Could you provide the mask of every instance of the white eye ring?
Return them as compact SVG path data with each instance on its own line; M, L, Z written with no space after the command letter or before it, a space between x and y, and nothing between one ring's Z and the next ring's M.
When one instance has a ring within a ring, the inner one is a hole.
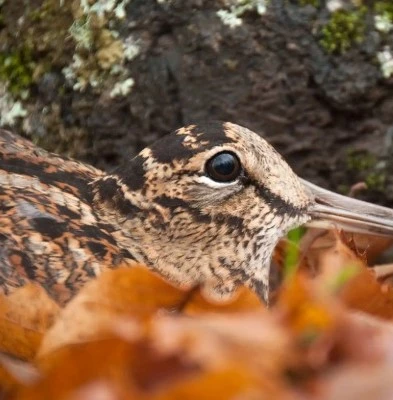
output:
M227 187L234 186L238 185L239 181L238 180L227 182L219 182L215 181L207 176L201 176L197 178L197 181L204 184L209 187L217 189Z

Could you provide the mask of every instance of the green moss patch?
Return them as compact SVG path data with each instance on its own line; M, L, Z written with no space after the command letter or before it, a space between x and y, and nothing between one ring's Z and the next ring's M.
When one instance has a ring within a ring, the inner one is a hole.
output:
M22 48L10 53L6 52L0 52L0 80L6 83L10 93L17 97L23 97L23 95L29 88L33 81L33 72L36 64L33 62L31 49L27 47L22 47Z
M367 7L362 6L354 10L347 10L341 9L333 12L328 23L322 28L321 33L322 37L320 43L325 50L330 53L337 53L342 54L355 44L361 43L364 39L365 31L365 18L367 11Z

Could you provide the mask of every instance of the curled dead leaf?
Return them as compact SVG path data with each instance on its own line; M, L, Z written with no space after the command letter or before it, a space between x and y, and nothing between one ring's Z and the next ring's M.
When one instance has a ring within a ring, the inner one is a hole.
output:
M160 310L165 310L169 312L181 312L191 314L206 312L233 312L257 310L263 309L261 302L257 296L249 290L243 289L231 300L221 304L217 303L213 304L204 298L198 289L189 291L178 289L144 266L129 268L123 268L107 271L98 278L85 286L78 294L61 312L54 325L45 336L39 354L40 356L66 344L75 343L104 337L111 332L115 320L126 317L129 325L128 330L138 336L139 330L132 321L148 319L153 314Z
M105 382L106 387L105 391L112 396L127 393L128 397L113 397L124 399L168 400L175 399L212 399L246 398L251 392L259 398L266 395L270 398L287 398L288 390L283 372L291 353L291 343L286 334L266 312L241 315L210 315L194 317L178 315L152 315L147 327L139 337L118 334L127 331L127 327L120 327L125 321L114 321L113 333L105 339L65 346L43 356L39 363L44 375L43 379L28 387L21 388L16 398L20 400L49 399L79 399L80 393L93 392Z
M365 255L354 248L353 241L350 244L352 248L349 247L346 236L336 232L327 232L322 236L318 237L314 242L306 255L307 261L312 269L319 272L321 281L322 280L329 284L332 290L336 291L343 302L351 308L363 311L378 316L386 318L393 318L393 289L390 285L379 282L374 271L368 268L365 259Z
M121 268L104 272L100 277L88 283L66 306L61 312L54 325L46 335L40 349L39 356L68 344L105 337L111 331L114 320L126 316L140 318L145 318L160 309L172 310L178 308L183 302L186 295L185 292L175 287L144 267L140 266L131 268ZM129 331L133 332L130 324Z
M43 336L53 323L59 312L59 307L47 294L43 288L37 285L29 284L16 290L8 296L0 295L0 350L21 358L28 360L32 359L35 355L41 343Z

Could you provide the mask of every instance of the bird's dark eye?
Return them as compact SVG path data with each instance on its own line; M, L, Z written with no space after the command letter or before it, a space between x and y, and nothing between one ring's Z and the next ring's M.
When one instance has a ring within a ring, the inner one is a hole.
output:
M218 182L229 182L234 180L240 176L242 169L241 164L237 156L230 152L222 152L215 155L207 161L206 166L206 172L210 178Z

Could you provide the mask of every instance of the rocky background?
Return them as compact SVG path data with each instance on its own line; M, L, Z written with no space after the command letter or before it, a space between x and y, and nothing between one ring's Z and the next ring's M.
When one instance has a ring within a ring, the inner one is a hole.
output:
M356 195L370 200L393 206L393 7L392 1L331 0L119 0L0 0L0 125L30 138L44 148L84 160L102 168L110 169L128 160L147 144L183 125L208 119L228 120L246 126L267 138L285 157L300 176L346 194L357 181L365 182L369 188Z

